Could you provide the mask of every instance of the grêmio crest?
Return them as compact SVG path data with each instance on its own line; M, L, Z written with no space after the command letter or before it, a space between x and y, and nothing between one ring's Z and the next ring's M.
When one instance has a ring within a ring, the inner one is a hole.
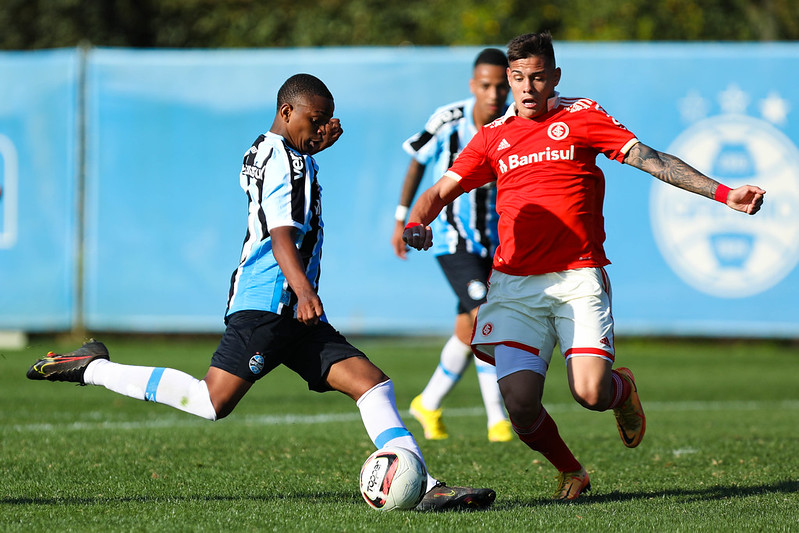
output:
M691 123L673 142L666 151L673 154L712 178L732 188L747 184L760 186L767 191L763 207L758 214L751 216L730 209L720 204L655 180L650 195L651 221L655 240L666 262L684 282L701 292L722 298L743 298L761 293L776 285L794 269L799 259L799 149L779 128L786 126L790 105L773 90L756 102L757 117L746 114L752 98L733 83L717 95L721 114L707 117L710 103L696 91L692 91L679 102L683 119Z

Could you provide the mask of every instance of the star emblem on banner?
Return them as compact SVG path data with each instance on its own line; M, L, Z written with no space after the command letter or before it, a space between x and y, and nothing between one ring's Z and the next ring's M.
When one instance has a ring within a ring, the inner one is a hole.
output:
M744 114L749 104L750 100L749 96L735 84L731 84L723 91L719 95L719 103L723 112L729 114Z
M787 122L787 116L790 109L790 105L788 101L780 96L776 91L771 91L767 97L759 101L759 107L762 117L766 120L777 125L784 126Z

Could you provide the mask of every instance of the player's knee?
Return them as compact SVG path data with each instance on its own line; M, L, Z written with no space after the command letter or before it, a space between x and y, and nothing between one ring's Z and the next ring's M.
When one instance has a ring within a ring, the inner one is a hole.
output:
M358 374L354 374L351 379L354 390L348 391L358 397L367 391L380 384L390 380L389 376L384 373L380 368L370 362L359 367L361 370Z
M228 416L233 410L233 408L231 408L225 407L220 409L216 408L215 409L215 418L210 420L215 421L220 420Z
M541 403L536 397L523 394L516 394L512 392L506 392L503 397L510 419L520 426L528 426L534 423L541 409Z
M343 390L339 389L339 391L349 396L357 402L367 393L376 388L384 383L390 382L390 378L381 372L380 376L375 375L360 381L359 383L353 385L353 386Z
M209 420L214 421L227 417L231 413L232 413L238 402L239 398L229 398L223 399L210 396L210 404L205 417Z
M600 387L583 387L581 388L572 390L572 394L575 400L581 405L589 410L602 411L606 409L610 401L609 397Z
M357 401L365 393L380 384L391 379L379 368L366 358L360 357L353 357L334 364L327 375L327 384L334 390L341 392Z

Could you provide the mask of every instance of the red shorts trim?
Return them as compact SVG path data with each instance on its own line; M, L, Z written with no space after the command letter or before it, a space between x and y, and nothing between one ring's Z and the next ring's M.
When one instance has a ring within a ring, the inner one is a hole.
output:
M572 348L563 353L565 360L574 355L594 355L609 359L611 362L615 362L615 356L611 353L604 350L599 349L595 348Z

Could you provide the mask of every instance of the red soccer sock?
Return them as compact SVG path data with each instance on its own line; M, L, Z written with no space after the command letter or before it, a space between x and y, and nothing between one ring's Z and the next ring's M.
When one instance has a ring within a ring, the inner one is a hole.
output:
M574 456L560 436L556 424L546 410L542 407L538 418L530 427L524 428L517 426L514 422L513 427L522 442L532 449L539 452L561 472L573 472L581 469L581 465Z
M608 408L609 409L613 409L623 405L630 395L632 390L632 386L628 380L622 378L620 374L616 370L612 370L613 398Z

